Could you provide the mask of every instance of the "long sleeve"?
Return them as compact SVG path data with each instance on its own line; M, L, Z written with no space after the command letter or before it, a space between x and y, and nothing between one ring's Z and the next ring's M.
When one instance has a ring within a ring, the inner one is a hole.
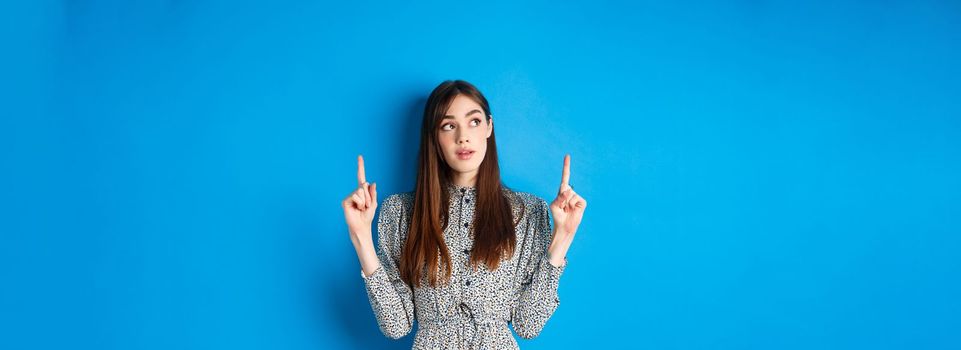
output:
M401 234L406 228L408 219L404 203L400 195L393 195L384 200L378 222L378 257L382 265L369 276L361 274L364 279L369 300L381 331L389 338L398 339L404 336L410 332L414 321L414 313L413 294L411 288L401 280L398 269L400 252L402 246Z
M538 335L559 304L559 300L557 291L559 279L567 263L566 257L563 265L559 267L553 266L549 261L546 253L552 237L548 207L546 202L542 199L538 199L530 218L524 244L525 248L522 252L522 263L519 264L521 281L512 310L512 324L515 331L522 338L531 339Z

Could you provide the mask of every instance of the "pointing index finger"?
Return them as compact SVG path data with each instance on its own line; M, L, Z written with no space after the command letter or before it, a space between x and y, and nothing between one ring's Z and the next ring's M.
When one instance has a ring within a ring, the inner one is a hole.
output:
M569 154L566 154L564 160L564 164L562 173L561 190L563 191L564 190L566 186L568 186L570 174L570 158L571 158Z
M364 161L362 155L358 155L358 170L357 175L358 181L358 185L361 186L366 182L364 165Z

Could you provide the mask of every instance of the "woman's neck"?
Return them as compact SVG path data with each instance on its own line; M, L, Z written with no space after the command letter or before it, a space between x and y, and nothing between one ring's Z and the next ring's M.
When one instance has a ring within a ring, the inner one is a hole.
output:
M476 187L476 180L477 170L469 173L455 173L452 180L453 184L463 187Z

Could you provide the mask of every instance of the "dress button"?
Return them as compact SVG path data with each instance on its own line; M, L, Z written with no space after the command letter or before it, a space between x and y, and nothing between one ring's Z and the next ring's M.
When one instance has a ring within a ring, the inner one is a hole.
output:
M465 249L463 250L464 254L468 254L468 255L470 254L470 250L469 249Z
M470 202L470 199L469 198L465 198L465 202L468 203Z
M461 193L465 193L466 189L462 188L460 189Z
M464 225L465 228L469 228L469 223L465 222Z
M471 281L468 279L465 284L466 286L470 286L471 285Z

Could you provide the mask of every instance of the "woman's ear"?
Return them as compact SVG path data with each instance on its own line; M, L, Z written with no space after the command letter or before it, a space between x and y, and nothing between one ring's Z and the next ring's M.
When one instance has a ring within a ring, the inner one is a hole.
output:
M488 138L492 135L493 125L493 117L494 116L490 115L488 121L488 132L486 137Z

